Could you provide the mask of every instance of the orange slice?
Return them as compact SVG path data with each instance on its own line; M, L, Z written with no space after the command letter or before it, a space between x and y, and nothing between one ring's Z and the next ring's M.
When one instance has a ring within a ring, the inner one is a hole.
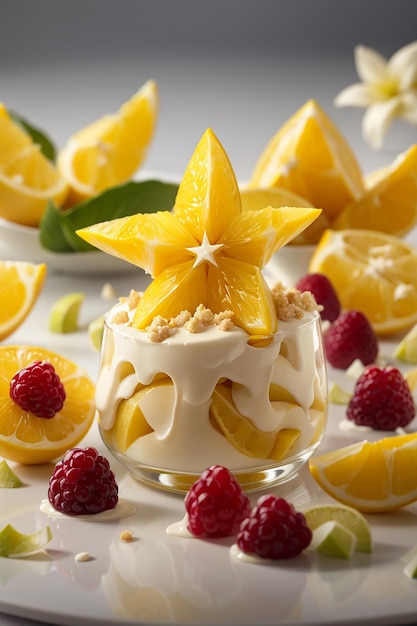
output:
M343 308L359 310L367 316L375 331L381 336L407 330L417 322L417 250L396 237L381 232L357 229L348 229L339 231L327 230L323 235L310 261L309 272L325 273L331 281L337 293Z
M362 512L381 512L393 510L407 505L417 500L417 434L412 434L388 437L372 443L365 441L347 446L309 459L309 465L312 476L328 494L337 500Z
M311 99L304 104L278 131L271 139L258 159L249 183L249 187L279 187L287 189L303 197L315 207L320 207L327 218L334 219L348 203L361 197L364 191L362 172L354 153L344 137L317 102Z
M157 314L168 319L188 309L192 314L201 303L216 313L229 309L234 313L233 322L252 335L267 335L276 331L277 321L271 294L262 274L262 269L277 250L299 234L320 215L320 209L295 207L267 208L257 211L242 211L240 195L236 179L227 155L213 132L209 128L200 141L189 163L179 188L173 212L160 212L153 214L141 214L95 225L76 231L82 238L100 249L138 265L154 278L137 305L133 321L134 327L145 329Z
M21 325L31 311L43 287L46 278L47 268L46 264L35 264L28 262L16 261L18 262L6 261L0 261L0 299L1 303L0 312L0 340L5 339Z
M82 439L89 429L93 421L95 413L95 405L94 400L95 386L84 370L72 362L60 355L36 346L0 346L0 455L7 459L24 464L38 464L51 461L63 455L67 449L74 447ZM10 380L19 370L30 365L37 360L47 360L53 365L65 389L66 397L63 408L50 419L43 418L22 410L10 397Z
M368 189L361 198L348 204L336 218L332 224L333 229L350 229L355 228L382 231L401 238L412 229L417 222L417 145L413 145L409 150L398 157L389 168L384 168L382 173Z
M65 206L70 206L89 198L112 186L120 184L130 179L144 161L154 135L158 113L158 95L156 82L149 79L116 113L106 115L74 134L58 155L57 164L62 176L69 182L70 192Z
M0 102L0 135L1 139L0 156L0 217L16 223L28 226L38 226L41 219L50 200L58 207L63 203L68 191L67 183L55 167L42 153L39 145L15 122L11 118L4 104Z

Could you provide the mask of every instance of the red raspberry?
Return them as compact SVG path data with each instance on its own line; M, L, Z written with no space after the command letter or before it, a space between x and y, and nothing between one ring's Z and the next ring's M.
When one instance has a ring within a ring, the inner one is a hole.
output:
M332 322L338 317L341 311L341 308L338 296L332 284L326 275L318 273L310 273L299 279L295 286L300 292L310 291L314 296L317 303L323 307L322 311L320 313L322 319Z
M374 362L378 354L378 341L375 333L371 325L365 315L358 311L350 310L341 314L324 333L323 337L327 359L333 367L341 369L346 369L352 364L354 360L359 359L364 365L368 365Z
M301 553L310 543L312 539L312 531L307 525L304 515L296 511L292 504L283 499L273 495L265 495L260 497L248 517L242 523L237 538L237 545L243 551L250 554L254 554L267 559L286 559L294 557Z
M13 377L10 382L10 396L15 403L25 411L28 411L39 417L50 419L58 412L62 409L66 396L64 387L52 364L46 361L34 361L32 364L18 371Z
M388 431L407 426L415 416L415 404L407 382L397 368L390 366L383 368L375 366L369 366L357 380L353 395L347 407L347 418L358 425L371 427L376 430L384 430Z
M57 463L49 481L48 496L49 501L56 510L67 515L95 514L115 507L118 501L118 486L114 474L110 468L108 460L92 447L74 448L66 452L63 460Z
M188 515L188 529L193 535L201 537L223 537L235 535L241 522L250 512L250 504L249 499L244 493L241 486L227 468L217 465L213 465L204 471L199 479L192 486L185 497L185 508Z

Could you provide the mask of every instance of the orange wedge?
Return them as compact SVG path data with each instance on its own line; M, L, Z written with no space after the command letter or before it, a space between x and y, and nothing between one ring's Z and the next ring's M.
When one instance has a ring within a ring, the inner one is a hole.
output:
M242 211L240 195L236 179L227 155L213 132L209 128L200 141L189 163L179 188L173 212L160 212L153 214L141 214L95 225L76 231L82 238L100 249L140 266L154 278L137 305L133 322L138 329L145 329L157 314L168 319L185 310L193 312L201 304L217 313L228 309L234 312L233 322L253 335L267 335L276 331L277 321L271 294L262 274L262 269L277 250L299 234L321 214L319 209L298 207L266 208L259 211Z
M271 139L258 159L249 183L249 187L281 187L297 194L306 199L313 206L321 208L328 219L333 220L348 203L361 197L364 191L364 184L361 169L351 148L342 134L315 100L311 99L304 104L278 131Z
M144 161L155 132L159 104L157 86L154 80L148 80L116 113L106 115L74 134L58 155L57 164L60 172L71 188L65 206L70 206L89 198L112 186L120 184L130 179Z
M417 250L400 239L381 232L357 229L347 229L339 231L329 230L325 231L310 260L309 271L323 273L330 279L337 293L343 308L359 310L367 316L375 331L382 336L407 330L417 322Z
M328 494L337 500L362 512L382 512L401 508L417 500L417 433L388 437L372 443L365 441L347 446L310 459L309 465L312 476Z
M0 298L1 302L0 313L0 340L4 339L17 329L27 317L35 304L42 289L46 278L47 268L46 264L35 264L28 262L16 261L18 262L6 261L0 261Z
M16 223L28 226L38 226L50 199L58 207L63 203L68 191L67 183L55 167L42 153L39 145L15 122L11 118L4 104L0 103L0 135L1 139L0 154L0 217Z
M63 455L67 449L74 447L85 435L93 422L95 411L95 404L94 400L95 386L83 369L60 355L36 346L0 346L0 455L10 460L24 464L38 464L51 461ZM46 360L53 365L65 389L66 397L63 408L50 419L43 418L22 410L10 397L10 381L19 370L28 366L38 360Z
M355 228L382 231L395 236L401 237L408 233L417 223L417 145L413 145L408 151L400 155L395 160L389 168L384 168L378 177L374 175L374 183L370 185L362 197L348 204L336 218L332 224L333 229L350 229Z

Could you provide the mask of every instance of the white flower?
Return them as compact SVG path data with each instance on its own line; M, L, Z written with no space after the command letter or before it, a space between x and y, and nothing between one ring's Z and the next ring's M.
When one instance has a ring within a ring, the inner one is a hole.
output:
M357 46L354 50L355 65L358 75L362 82L353 84L342 90L334 100L335 107L352 106L368 108L363 118L362 131L364 138L375 150L382 146L384 136L395 117L417 126L417 41L401 48L387 61L381 54L370 48L363 46Z

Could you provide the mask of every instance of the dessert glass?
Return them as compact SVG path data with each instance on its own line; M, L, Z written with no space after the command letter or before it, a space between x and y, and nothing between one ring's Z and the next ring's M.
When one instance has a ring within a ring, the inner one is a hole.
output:
M133 476L148 484L177 492L186 492L205 468L213 464L224 465L233 472L246 491L255 490L282 483L295 475L320 444L325 429L327 410L327 380L320 319L318 312L305 312L302 318L279 322L278 331L268 340L257 339L237 327L224 331L214 324L206 326L201 332L190 332L183 327L161 342L151 341L145 332L139 331L128 324L112 321L126 304L120 303L106 317L96 398L101 436L110 451Z

